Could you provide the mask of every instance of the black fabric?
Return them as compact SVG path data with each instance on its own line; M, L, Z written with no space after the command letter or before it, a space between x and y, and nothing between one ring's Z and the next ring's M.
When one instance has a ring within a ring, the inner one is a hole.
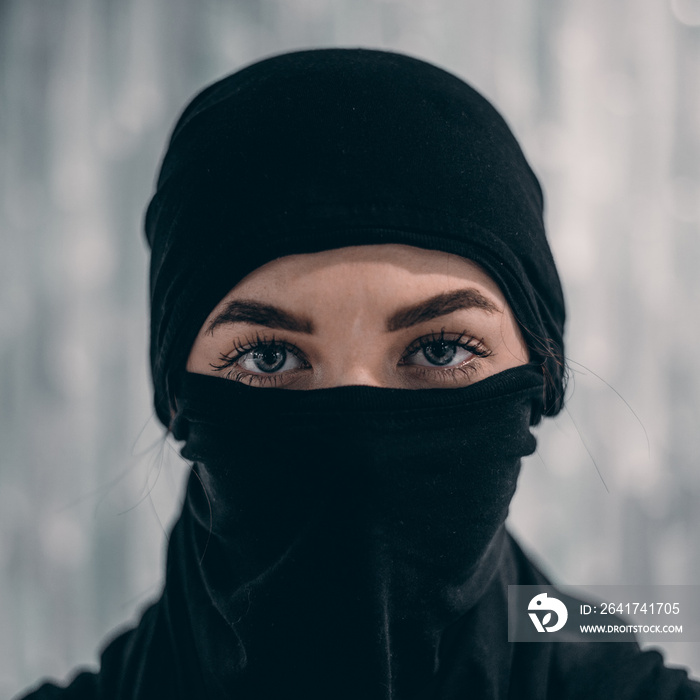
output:
M178 401L174 435L186 440L183 455L197 464L188 494L185 540L175 561L183 563L171 581L187 592L187 625L192 629L195 648L194 665L201 669L209 697L383 698L424 698L439 667L438 648L442 630L475 604L494 575L502 552L502 528L515 487L521 456L532 453L536 443L528 428L542 396L540 368L520 367L460 390L402 390L371 387L341 387L307 392L256 388L216 377L187 374ZM194 583L191 561L201 562Z
M656 651L641 652L635 644L585 642L575 643L507 643L505 634L495 634L495 628L506 628L507 586L550 583L522 552L514 540L506 534L496 573L477 605L443 632L440 651L441 669L433 684L435 700L681 700L699 700L700 683L688 679L686 671L664 667L662 656ZM189 663L184 669L168 656L173 625L166 616L164 602L160 601L147 609L138 627L120 634L106 648L102 655L100 673L82 672L65 688L46 682L20 700L111 700L133 698L205 700L218 697L210 695L201 676L190 673ZM283 694L273 696L258 694L259 699L302 700L290 687ZM330 698L341 697L345 678L337 678ZM171 551L181 539L182 526L179 522L173 533ZM160 675L147 677L144 669L160 667Z
M146 219L146 234L151 247L151 360L157 415L168 427L173 389L198 330L212 309L239 280L262 264L280 256L362 244L402 243L460 254L481 264L500 286L524 329L524 336L535 357L541 359L547 379L547 413L557 413L563 398L563 347L564 303L558 276L544 232L542 190L510 130L491 104L462 80L430 64L399 54L361 49L323 49L286 54L261 61L215 83L195 97L176 124Z
M405 56L375 51L334 49L289 54L255 64L203 91L187 108L176 127L147 216L146 229L152 249L152 364L157 412L193 463L182 512L170 535L164 590L134 630L119 635L103 652L99 674L81 673L65 691L48 683L26 698L221 700L465 700L700 699L700 688L681 671L665 669L658 653L641 653L635 644L512 644L507 641L507 585L547 582L504 530L508 507L516 487L521 458L536 449L531 427L562 407L564 307L560 285L544 233L541 190L510 131L491 105L462 81L437 68ZM408 390L358 386L302 391L252 387L218 377L185 373L185 360L195 336L213 306L247 273L279 255L390 241L460 254L481 264L502 288L523 327L533 360L460 389Z

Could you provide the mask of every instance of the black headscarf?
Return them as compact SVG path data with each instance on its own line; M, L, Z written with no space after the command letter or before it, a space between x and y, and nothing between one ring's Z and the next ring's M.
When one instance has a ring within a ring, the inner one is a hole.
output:
M164 591L134 629L117 637L104 651L100 673L78 675L65 697L106 700L330 700L574 700L698 697L682 672L664 669L657 652L641 654L636 644L512 644L507 641L507 586L547 582L507 533L504 525L523 457L536 450L531 425L562 408L564 307L559 280L543 230L541 189L508 127L487 101L457 77L416 59L380 51L331 49L287 54L257 63L207 88L192 101L176 125L147 215L146 228L152 251L152 366L158 417L183 444L181 454L193 462L182 512L170 536ZM500 286L521 325L533 360L459 389L408 390L358 386L302 391L253 387L218 377L185 372L185 363L196 334L212 309L246 273L279 256L353 245L399 243L456 253L479 263ZM46 684L31 699L55 698L61 692Z
M541 363L547 392L545 413L556 414L562 406L564 305L561 287L544 231L542 190L508 126L487 100L460 79L428 63L400 54L360 49L323 49L282 55L259 62L212 84L193 99L178 121L162 165L156 193L147 211L146 232L151 248L151 359L157 415L166 426L170 426L173 391L197 332L212 309L239 280L260 265L280 256L362 244L401 243L459 254L482 265L500 286L522 327L533 357Z

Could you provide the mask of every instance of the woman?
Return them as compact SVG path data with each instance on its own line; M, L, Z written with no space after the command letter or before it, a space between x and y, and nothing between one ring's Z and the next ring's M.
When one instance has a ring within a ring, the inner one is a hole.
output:
M402 55L366 50L329 49L285 54L253 65L205 89L188 106L175 128L145 222L151 250L151 361L158 418L183 445L182 455L193 462L182 514L171 534L164 591L135 627L106 646L99 674L81 673L64 692L46 684L27 698L377 698L700 698L700 687L682 671L665 668L658 652L641 652L635 643L508 643L507 586L547 583L503 527L522 458L536 449L530 427L561 410L564 398L563 295L543 228L541 187L505 123L489 103L461 80L431 65Z

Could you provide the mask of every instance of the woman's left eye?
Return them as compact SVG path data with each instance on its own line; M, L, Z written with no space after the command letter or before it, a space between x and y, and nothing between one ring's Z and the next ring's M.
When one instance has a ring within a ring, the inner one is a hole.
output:
M459 366L477 356L482 357L488 354L477 341L471 340L465 342L462 337L455 339L447 339L441 335L437 337L421 338L414 342L408 349L402 360L402 364L425 367L448 368Z

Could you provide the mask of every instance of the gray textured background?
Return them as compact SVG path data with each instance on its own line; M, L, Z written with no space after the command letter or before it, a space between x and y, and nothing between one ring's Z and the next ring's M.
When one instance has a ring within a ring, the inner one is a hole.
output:
M292 48L339 45L394 48L428 59L468 79L494 101L509 121L545 186L551 242L564 282L569 307L568 352L575 374L568 411L540 431L540 451L527 462L513 508L512 527L554 579L566 584L700 583L700 429L700 60L700 0L410 0L197 0L0 0L0 696L5 697L46 674L62 679L77 664L95 664L100 643L115 626L137 619L138 612L159 590L166 534L179 502L185 468L153 417L147 368L147 257L140 224L166 137L184 102L203 85L253 60ZM668 661L700 670L700 644L665 645Z

